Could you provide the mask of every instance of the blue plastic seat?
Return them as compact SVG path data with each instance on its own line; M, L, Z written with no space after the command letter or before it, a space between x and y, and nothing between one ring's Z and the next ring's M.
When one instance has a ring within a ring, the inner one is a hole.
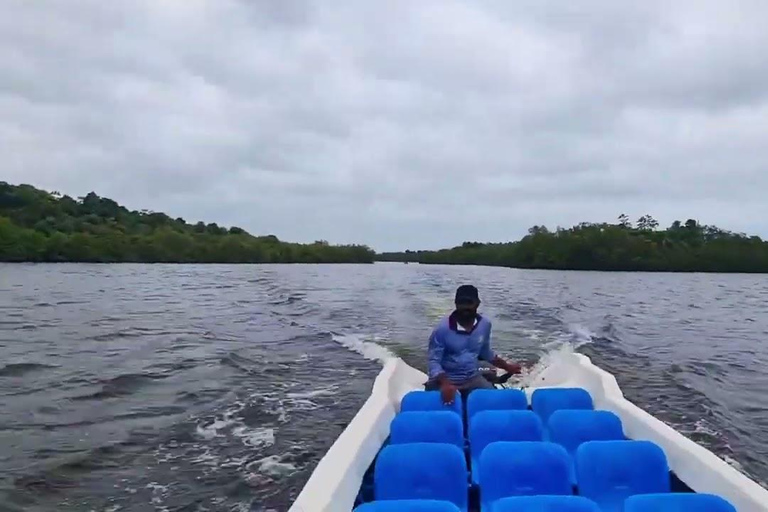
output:
M390 443L395 444L430 442L454 444L460 448L464 449L464 437L462 419L452 411L407 411L399 413L393 420L390 429Z
M463 413L463 402L460 393L456 393L454 401L452 405L445 405L442 400L440 391L411 391L404 396L401 402L401 412L414 411L439 411L446 410L456 412L461 417Z
M624 512L736 512L736 508L726 500L718 496L706 494L682 493L652 494L633 496L625 501Z
M569 467L568 454L562 446L547 442L494 442L487 446L480 457L479 464L480 495L482 512L491 512L493 504L500 499L515 496L556 495L572 495L572 487L569 480Z
M434 443L414 443L410 444L391 444L382 449L378 456L374 469L374 497L376 501L383 500L438 500L451 502L461 510L466 512L468 505L468 492L466 459L463 451L455 445Z
M489 410L477 412L470 421L468 437L470 449L473 482L479 484L479 461L483 452L489 444L500 441L543 441L543 425L539 417L531 411L507 410Z
M609 411L581 410L558 410L551 415L548 422L549 440L560 444L570 453L574 453L579 446L586 441L609 440L624 440L625 438L620 418L615 414Z
M638 494L670 493L669 467L663 450L657 445L648 441L625 441L589 441L580 445L576 452L576 475L580 495L596 501L604 512L622 512L626 498Z
M446 501L428 500L391 500L387 501L376 501L364 504L355 508L354 512L460 512L460 509L454 504Z
M558 410L565 409L585 409L589 410L594 409L593 401L590 394L584 389L580 388L542 388L534 391L531 397L531 403L533 411L538 413L546 425L551 414Z
M475 413L486 410L526 410L528 406L528 401L524 391L517 389L500 389L496 390L486 389L480 389L472 391L467 400L467 415L470 420Z
M597 504L590 500L579 496L524 496L522 497L512 497L500 499L493 504L492 512L601 512Z
M554 412L550 417L547 427L549 441L559 444L565 448L573 458L577 448L584 442L600 440L625 440L621 421L618 416L609 411L579 410L567 410L563 409ZM572 483L576 483L575 470L572 464L571 477Z

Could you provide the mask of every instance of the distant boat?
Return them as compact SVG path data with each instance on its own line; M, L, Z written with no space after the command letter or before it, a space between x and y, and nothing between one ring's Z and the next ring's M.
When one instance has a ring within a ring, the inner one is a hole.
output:
M388 361L374 382L371 395L315 468L289 512L457 512L505 512L536 509L571 511L619 512L688 510L702 512L768 512L768 491L717 456L625 399L614 376L592 364L586 355L570 353L526 378L532 385L496 384L501 390L475 391L465 403L459 395L453 406L443 406L438 393L422 391L426 376L397 358ZM466 417L484 413L483 420L466 427ZM479 445L481 435L506 441ZM543 497L539 494L571 495L577 491L579 496ZM482 446L482 459L473 450L473 446ZM535 495L521 501L519 494ZM516 420L503 424L506 417ZM508 442L522 439L529 442Z

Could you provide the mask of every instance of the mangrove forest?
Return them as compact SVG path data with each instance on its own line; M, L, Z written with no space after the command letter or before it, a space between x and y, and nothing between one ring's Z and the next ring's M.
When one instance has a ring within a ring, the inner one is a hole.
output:
M625 215L621 215L616 223L582 223L569 229L558 228L553 231L544 226L535 226L529 229L528 234L519 241L504 243L465 242L461 246L437 251L408 251L400 253L386 253L376 256L381 261L419 262L423 264L450 264L498 266L533 269L626 271L726 272L768 273L768 244L759 237L736 233L713 226L700 224L697 220L675 221L667 229L659 229L659 223L649 215L645 215L634 223Z
M148 211L131 211L110 199L98 196L94 191L79 199L53 192L47 192L28 185L12 185L0 181L0 262L113 262L222 263L372 263L376 254L366 246L333 246L324 241L307 244L286 243L273 236L254 236L239 227L224 228L214 223L188 223L182 218L172 218L163 213Z

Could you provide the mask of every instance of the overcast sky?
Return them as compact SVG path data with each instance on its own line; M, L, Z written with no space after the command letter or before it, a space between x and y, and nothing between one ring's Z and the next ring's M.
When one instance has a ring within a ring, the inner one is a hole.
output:
M3 0L0 29L0 180L29 184L79 197L92 190L136 209L151 209L187 219L239 226L257 234L275 234L285 240L366 243L379 250L451 247L466 240L502 241L520 238L532 224L571 226L582 221L611 221L624 211L633 219L650 212L664 225L691 217L737 231L768 235L768 2L708 0L615 1L507 0L324 0Z

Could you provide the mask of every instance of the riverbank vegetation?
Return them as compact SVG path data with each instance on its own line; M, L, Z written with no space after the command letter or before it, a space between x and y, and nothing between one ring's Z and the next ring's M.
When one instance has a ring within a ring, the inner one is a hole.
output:
M675 222L666 229L659 229L659 223L649 215L643 216L634 223L625 215L621 215L616 223L582 223L569 229L558 228L552 231L543 226L532 226L526 236L517 242L503 243L466 242L461 246L438 251L407 251L403 253L387 253L378 255L377 259L384 261L416 262L428 264L465 264L537 269L626 271L732 272L768 273L768 243L758 237L727 231L714 226L704 225L693 219Z
M440 264L466 264L538 269L578 270L681 271L768 273L768 243L760 238L701 224L697 220L677 221L665 229L659 229L659 223L648 214L633 222L624 214L614 223L582 223L569 229L534 226L520 241L503 243L466 242L457 247L436 251L409 251L376 255L369 247L360 245L334 246L320 240L312 244L287 243L272 235L255 236L238 227L225 228L213 223L188 223L183 219L152 211L132 211L93 192L77 199L54 192L47 192L28 185L12 185L0 181L0 262L137 262L210 263L371 263L375 260Z
M372 263L376 254L366 246L333 246L321 240L312 244L299 244L283 242L274 236L255 236L238 227L225 228L213 223L188 224L183 218L172 218L163 213L148 211L131 211L110 199L101 197L92 192L78 199L41 190L29 185L16 186L0 181L0 261L13 262L132 262L215 263Z

